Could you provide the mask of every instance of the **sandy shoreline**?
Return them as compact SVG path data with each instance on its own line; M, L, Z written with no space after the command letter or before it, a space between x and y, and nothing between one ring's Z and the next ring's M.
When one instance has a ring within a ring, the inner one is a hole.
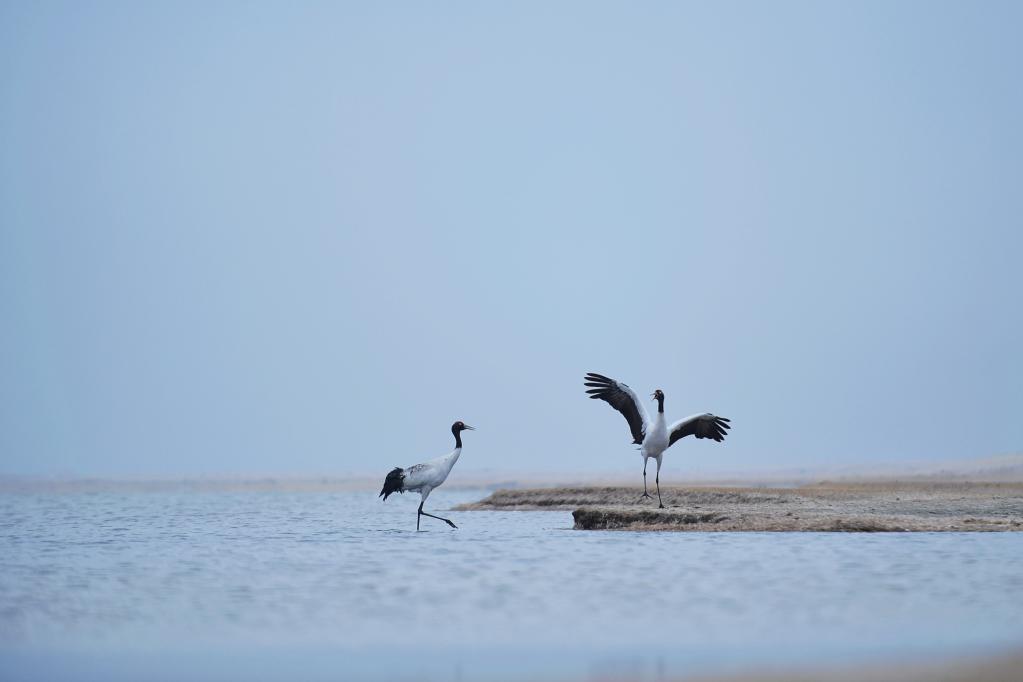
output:
M769 671L720 676L699 676L683 678L685 682L943 682L1017 682L1023 678L1023 650L983 657L974 656L930 663L904 663L872 664L835 668Z
M658 509L656 502L640 498L643 489L628 487L575 487L497 491L482 500L457 507L462 510L571 510L577 529L592 530L749 531L837 531L870 532L933 531L1023 531L1023 483L946 482L893 482L877 483L825 483L794 488L718 487L662 487L662 496L666 509Z

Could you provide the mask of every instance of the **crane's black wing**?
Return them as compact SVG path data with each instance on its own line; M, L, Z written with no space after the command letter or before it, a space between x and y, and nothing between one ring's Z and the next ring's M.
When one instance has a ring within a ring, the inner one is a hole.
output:
M383 497L385 502L389 496L395 492L404 493L403 486L406 473L402 468L396 467L388 473L385 479L383 487L378 497Z
M673 424L669 427L669 447L678 440L687 436L693 435L700 439L709 438L719 442L723 441L728 431L731 427L729 419L708 413L690 416Z
M632 389L625 384L596 373L587 373L585 377L584 385L590 388L586 391L591 398L604 400L623 415L628 423L635 444L642 444L645 436L647 418L644 409Z

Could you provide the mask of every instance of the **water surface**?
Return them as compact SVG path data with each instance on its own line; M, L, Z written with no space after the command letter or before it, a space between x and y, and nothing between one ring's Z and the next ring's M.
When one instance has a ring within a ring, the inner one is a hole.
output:
M416 679L587 679L621 675L643 679L781 665L842 664L906 656L925 658L992 651L1023 642L1023 533L938 534L648 533L573 531L568 512L442 512L448 506L484 496L482 491L437 491L431 498L432 511L454 519L459 531L431 518L415 533L416 495L394 496L384 505L371 493L85 493L0 495L0 679Z

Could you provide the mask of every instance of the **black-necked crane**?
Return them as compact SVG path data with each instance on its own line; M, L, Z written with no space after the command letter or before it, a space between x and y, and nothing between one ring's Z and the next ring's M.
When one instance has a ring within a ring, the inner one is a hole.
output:
M443 484L451 470L459 458L462 449L461 434L462 430L475 430L461 421L457 421L450 427L455 440L455 449L451 452L435 459L406 468L397 467L387 474L380 495L386 500L391 493L418 492L422 495L417 514L417 531L419 530L421 515L444 521L453 528L458 528L451 520L423 512L423 505L432 491Z
M664 451L685 436L693 435L700 439L707 438L722 442L730 426L729 419L709 413L697 414L678 421L668 426L665 421L664 410L664 393L659 389L655 390L651 397L658 402L658 412L653 422L649 419L643 406L629 386L623 383L596 373L587 373L584 383L591 398L604 400L623 415L628 423L633 437L633 443L639 445L644 464L643 470L644 488L643 497L651 498L647 490L646 475L647 462L650 457L656 459L657 467L656 482L659 508L664 508L659 489L659 475Z

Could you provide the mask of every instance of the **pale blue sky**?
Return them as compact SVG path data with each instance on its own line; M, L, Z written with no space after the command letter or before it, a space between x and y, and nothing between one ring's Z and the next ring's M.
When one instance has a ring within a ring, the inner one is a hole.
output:
M380 472L447 451L455 418L476 425L460 467L512 471L639 471L624 419L583 393L582 373L593 370L627 381L642 395L662 387L670 418L708 409L734 419L727 444L685 442L670 452L665 468L680 476L694 460L732 468L963 458L1023 449L1023 134L1023 4L886 2L710 3L3 3L0 21L0 473L103 475Z

